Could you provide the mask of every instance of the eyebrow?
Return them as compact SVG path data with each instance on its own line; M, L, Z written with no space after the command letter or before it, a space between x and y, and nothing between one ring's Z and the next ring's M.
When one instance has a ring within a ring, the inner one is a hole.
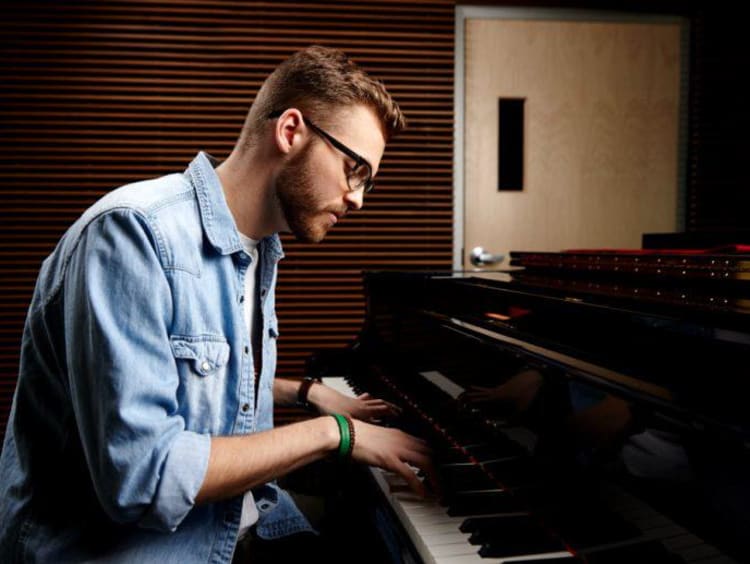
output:
M351 158L360 166L364 163L368 168L370 177L372 180L373 174L373 168L370 162L363 156L349 148L330 134L322 129L303 115L302 116L304 122L319 134L326 138L330 142L339 150Z

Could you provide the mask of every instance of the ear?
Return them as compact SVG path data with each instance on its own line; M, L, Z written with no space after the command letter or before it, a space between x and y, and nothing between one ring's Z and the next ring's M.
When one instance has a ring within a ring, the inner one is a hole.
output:
M288 154L297 145L301 144L306 129L301 112L295 108L291 108L284 111L276 120L274 132L274 139L278 149L284 154Z

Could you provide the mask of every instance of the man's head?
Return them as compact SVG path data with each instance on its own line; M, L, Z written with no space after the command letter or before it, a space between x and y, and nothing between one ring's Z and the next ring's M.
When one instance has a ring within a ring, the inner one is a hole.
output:
M251 107L241 136L245 143L251 144L261 131L270 114L296 107L321 128L333 128L332 114L339 109L361 105L370 108L376 116L386 142L405 127L405 117L382 83L372 78L339 50L320 46L312 46L295 53L278 66L264 82Z
M249 112L236 150L241 154L262 152L273 165L272 190L280 216L281 229L289 228L302 241L320 241L335 222L350 209L359 209L362 205L363 192L370 189L381 160L386 141L406 126L404 116L382 84L369 76L338 50L315 46L297 52L279 66L263 84Z

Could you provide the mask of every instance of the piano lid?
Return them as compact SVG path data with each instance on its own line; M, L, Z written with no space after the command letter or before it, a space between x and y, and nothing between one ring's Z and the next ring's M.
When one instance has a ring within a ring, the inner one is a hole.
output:
M750 354L750 311L740 295L726 295L720 287L699 290L716 292L714 301L694 288L656 287L646 284L635 286L617 281L581 280L543 275L522 269L487 272L366 273L367 294L377 294L397 310L466 334L533 358L543 365L555 365L572 376L648 406L685 424L707 427L741 441L750 440L750 417L741 392L743 371ZM370 324L379 324L372 311L367 314Z

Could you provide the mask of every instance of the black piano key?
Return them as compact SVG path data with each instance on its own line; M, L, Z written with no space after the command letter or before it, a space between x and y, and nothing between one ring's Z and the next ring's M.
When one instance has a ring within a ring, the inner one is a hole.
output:
M481 461L486 461L501 458L505 458L523 456L527 456L528 452L522 445L506 437L493 437L490 449L471 453Z
M499 534L492 539L484 543L479 551L480 556L487 558L492 558L530 555L548 552L556 552L565 550L565 547L561 540L543 531L531 529L530 530L511 535Z
M523 456L485 462L483 465L500 483L507 487L516 487L527 486L540 483L543 479L539 468L529 456Z
M459 446L452 443L444 443L443 448L437 447L431 443L433 450L433 459L437 465L460 463L471 462L478 459L491 457L495 452L491 445L481 443Z
M521 540L530 546L538 539L546 539L551 533L541 527L539 522L531 516L513 516L509 515L500 517L476 518L474 523L468 528L472 529L469 541L472 544L487 544L499 540L505 542L509 539ZM521 551L526 554L529 551Z
M570 546L576 549L605 544L625 541L636 538L641 535L639 529L618 516L611 514L592 514L589 518L561 523L559 527L560 533Z
M455 445L451 444L449 448L444 451L439 451L435 453L435 459L437 463L466 462L473 460L480 462L490 461L498 459L503 459L514 456L520 456L517 449L512 452L507 448L502 445L492 444L480 441L472 442L467 440Z
M528 515L502 515L500 516L479 516L466 518L459 527L460 532L473 534L475 532L484 530L495 529L512 522L514 519L518 523L526 523L530 525L535 522L534 518Z
M634 525L600 504L582 500L570 499L559 503L557 506L537 509L539 515L549 526L559 532L563 539L574 549L581 549L589 547L631 540L641 536L641 531Z
M455 464L453 465L441 465L437 466L438 479L446 491L480 490L497 488L498 484L487 475L479 466L470 464Z
M509 516L500 517L474 518L467 519L461 526L461 532L472 532L468 542L472 544L481 544L480 555L484 557L499 557L522 556L544 552L557 552L565 549L564 543L550 531L541 527L537 519L531 516Z
M585 557L587 564L631 564L635 563L642 564L686 564L682 558L668 550L664 545L657 541L650 541L641 543L607 549L594 552L586 553Z
M494 513L506 513L523 512L523 507L520 501L507 490L480 490L475 491L452 492L445 495L442 503L448 507L447 514L453 517L476 515L482 515Z
M577 557L569 556L571 557L559 557L547 559L548 558L543 558L529 559L523 560L523 564L583 564L586 562L582 559Z

